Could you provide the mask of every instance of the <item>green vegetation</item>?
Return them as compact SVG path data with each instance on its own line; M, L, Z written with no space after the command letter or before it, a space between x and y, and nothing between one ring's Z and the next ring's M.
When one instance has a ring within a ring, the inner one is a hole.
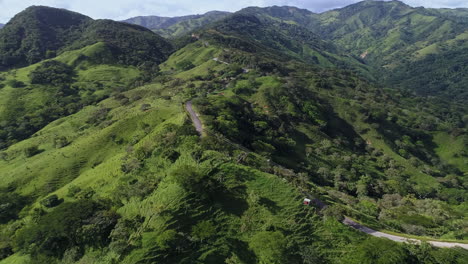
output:
M102 41L108 45L116 63L137 66L144 63L157 64L165 60L167 56L172 50L172 45L157 35L142 27L108 20L95 20L77 13L59 9L39 6L33 6L15 16L10 22L0 33L0 69L9 69L13 67L22 67L36 63L42 60L52 58L66 51L82 48ZM22 39L22 35L28 36Z
M227 17L230 13L226 12L216 11L212 11L202 15L193 15L178 17L168 17L148 16L136 17L125 20L123 22L139 25L147 28L166 38L174 38L181 37L199 28L209 24Z
M380 20L390 23L396 16L413 16L406 26L418 28L438 20L462 27L461 20L453 21L431 9L429 17L398 2L366 2L318 15L290 7L249 8L210 24L194 24L194 37L177 39L178 49L152 32L137 26L104 20L95 21L71 12L41 7L33 7L18 15L0 33L0 58L7 58L15 50L12 61L4 62L0 82L0 263L373 263L467 263L467 250L436 248L424 242L420 245L402 244L369 236L340 223L345 214L373 228L431 239L467 241L467 109L457 101L445 101L457 89L464 95L462 67L458 79L451 79L459 61L442 59L437 48L427 48L420 57L401 62L401 69L409 69L421 61L432 62L417 76L402 81L397 78L398 69L374 70L382 63L395 63L396 45L402 35L389 34L371 40L365 29L371 24L380 27ZM429 98L408 92L407 86L418 83L414 90L423 89L421 80L451 63L444 93L438 90L436 81L427 86ZM35 21L41 21L43 28L11 49L3 45L7 37ZM203 137L196 132L183 104L190 100L203 123ZM357 51L365 43L382 49L382 57L359 58ZM322 209L301 204L304 197L316 198L329 206ZM452 39L442 28L433 29L448 39L429 38L436 44ZM43 33L60 39L53 47L41 39ZM31 57L24 52L34 42L39 53ZM51 23L62 16L69 24ZM78 36L65 39L64 32ZM333 37L338 45L328 45ZM389 45L377 46L381 39Z

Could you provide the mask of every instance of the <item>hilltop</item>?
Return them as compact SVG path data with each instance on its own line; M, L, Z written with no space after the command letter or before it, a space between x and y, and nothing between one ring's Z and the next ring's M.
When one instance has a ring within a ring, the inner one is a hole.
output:
M136 65L145 61L152 61L157 64L165 59L172 49L171 44L159 36L142 27L106 20L93 20L86 16L66 10L39 6L33 6L16 15L0 32L0 55L3 59L0 63L0 68L5 69L15 67L22 67L33 64L45 59L52 58L65 51L77 49L100 42L104 42L109 45L115 57L119 60L129 64Z

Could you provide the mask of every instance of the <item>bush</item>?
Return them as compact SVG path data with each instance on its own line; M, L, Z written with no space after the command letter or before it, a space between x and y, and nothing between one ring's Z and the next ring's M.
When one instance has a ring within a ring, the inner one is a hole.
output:
M67 138L63 136L59 136L59 137L54 138L54 142L53 143L55 148L62 148L70 144L70 143Z
M192 227L192 235L199 240L202 241L211 237L216 234L216 228L214 224L209 221L201 221L196 225Z
M4 224L9 222L10 220L14 220L18 218L18 215L27 202L27 201L26 197L21 196L15 193L0 193L0 224Z
M53 60L51 61L47 61L43 63L33 71L29 75L32 84L49 84L56 85L67 84L73 81L74 73L73 68L64 63L57 61Z
M24 151L25 156L29 158L30 157L34 156L44 151L45 150L40 149L36 146L33 146L26 148Z
M188 60L184 60L176 64L176 68L179 70L186 71L191 69L195 67L195 65L190 61Z
M64 201L63 199L59 199L57 195L54 194L54 195L49 196L44 199L40 201L40 204L48 208L50 208L55 207L59 205Z
M373 238L371 237L360 244L352 251L348 254L344 256L343 263L350 263L361 264L368 263L383 264L404 263L408 263L408 254L401 245L392 241L384 239Z
M286 263L286 256L285 258L287 241L282 233L277 231L275 232L261 231L263 232L259 232L253 236L249 244L250 246L257 256L261 264L262 263Z
M26 86L23 82L16 80L12 79L14 80L10 80L6 82L6 84L14 88L21 88Z
M49 213L39 217L36 223L29 224L18 231L15 240L15 252L20 250L32 255L33 260L40 256L49 256L61 258L66 251L74 247L79 247L81 253L87 247L101 247L109 244L109 236L111 231L117 222L118 217L116 213L108 210L108 206L91 200L80 200L73 203L62 203Z

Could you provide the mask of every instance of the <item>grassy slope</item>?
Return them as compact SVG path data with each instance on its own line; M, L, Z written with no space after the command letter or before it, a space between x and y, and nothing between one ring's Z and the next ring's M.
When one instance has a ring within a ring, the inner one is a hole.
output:
M441 157L450 164L454 165L464 172L468 172L468 162L466 157L456 155L457 153L461 153L462 151L467 149L466 143L464 141L462 137L456 137L449 135L446 133L437 133L434 138L435 141L438 146L436 150L438 154Z
M174 115L179 109L175 106L155 97L149 97L132 103L130 106L119 106L117 102L111 99L104 101L97 106L89 106L76 114L56 121L47 126L30 139L14 145L7 150L9 161L2 161L2 171L9 171L3 175L2 188L13 182L21 182L21 192L25 194L33 194L51 184L53 189L69 182L79 175L92 175L89 177L83 176L88 179L97 178L92 176L93 172L99 174L106 170L106 177L111 176L115 171L119 171L120 167L111 162L117 162L124 152L123 147L113 143L110 139L111 135L120 138L126 142L131 141L133 137L143 137L137 131L139 124L143 122L155 127L167 119L171 122L176 122L181 116ZM107 127L94 127L85 123L92 112L104 107L114 109L108 113L118 121ZM28 159L23 156L22 150L31 145L37 146L45 151ZM56 149L52 146L54 138L63 136L74 143L60 149ZM138 108L145 103L157 106L148 112L143 112ZM144 89L131 90L130 94L137 94L146 95L150 94L148 87ZM28 166L20 166L26 162ZM111 165L105 163L110 161ZM85 179L81 177L78 181ZM78 171L73 171L75 167Z
M70 86L77 87L78 93L77 97L81 98L84 105L95 102L107 97L115 91L128 89L141 74L140 70L133 66L124 66L112 63L113 60L108 47L103 43L98 43L79 50L65 52L59 56L53 59L67 64L73 67L76 75ZM34 114L40 111L46 105L53 105L59 100L54 100L58 89L57 87L49 85L31 85L29 75L41 64L38 63L27 67L8 71L0 74L4 80L3 83L4 87L0 89L0 119L7 120L11 123L24 119L28 115ZM8 84L15 80L24 83L24 87L13 88ZM109 64L101 64L101 61L107 61Z
M181 125L186 121L187 117L181 106L174 102L181 100L176 97L169 101L160 98L174 93L170 88L155 84L135 89L125 93L128 98L142 98L125 105L112 98L103 101L95 106L89 106L76 114L57 120L44 128L31 138L11 146L7 151L8 161L0 161L0 171L4 171L0 187L6 187L13 183L18 187L16 191L24 195L32 195L37 201L48 195L53 194L70 201L75 200L67 196L70 186L94 190L97 197L110 198L128 176L120 170L122 159L127 153L129 143L136 149L149 144L157 147L159 143L153 138L161 133L161 129L171 123ZM293 231L302 227L312 232L310 225L296 216L308 212L307 219L313 215L300 204L301 197L293 187L276 176L264 173L248 167L226 162L220 168L230 175L227 180L244 191L234 197L219 198L216 203L222 210L211 211L206 205L193 204L199 210L190 213L189 219L179 222L183 226L190 226L202 219L217 222L218 234L248 244L253 234L270 226ZM154 156L151 163L160 165L152 169L151 174L160 181L157 189L143 200L134 199L122 200L122 205L117 211L123 219L133 219L137 216L144 216L146 221L140 226L144 227L135 234L141 237L143 245L121 260L121 263L133 263L144 258L152 252L156 237L172 226L173 222L179 220L160 216L161 210L177 211L191 205L189 193L178 185L167 174L183 165L190 165L204 170L212 167L212 160L201 163L193 159L191 153L199 148L198 138L194 137L186 140L184 144L174 149L184 154L172 165L164 156ZM221 67L227 67L210 59L217 51L215 47L200 58L192 57L196 50L196 44L166 62L168 68L180 59L192 58L200 66L177 76L181 77L198 75L197 70L216 63ZM107 119L116 121L107 127L90 125L85 122L92 113L100 108L111 108ZM106 263L117 256L111 252L107 255L89 251L83 259ZM30 263L30 258L15 254L0 263ZM57 149L52 146L53 138L62 136L70 140L70 145ZM38 146L43 152L29 158L23 156L23 149L33 145ZM209 247L200 249L199 261L210 257L212 249ZM151 110L147 111L140 111L141 104L152 104ZM144 133L141 128L143 123L152 128ZM233 250L233 255L240 254L238 250L249 250L242 248ZM231 233L240 227L244 232ZM112 139L126 143L118 145ZM239 177L240 185L235 181ZM252 208L247 211L247 204ZM39 206L36 202L33 207ZM210 152L206 152L209 158Z

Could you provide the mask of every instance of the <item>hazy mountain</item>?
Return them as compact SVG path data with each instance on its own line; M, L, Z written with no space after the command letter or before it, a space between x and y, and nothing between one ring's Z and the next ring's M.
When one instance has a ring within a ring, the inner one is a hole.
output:
M168 38L171 37L177 37L203 26L221 19L225 17L231 13L228 12L212 11L202 15L193 15L177 17L169 17L147 16L142 16L128 19L123 21L124 22L140 25L152 30L160 35Z

